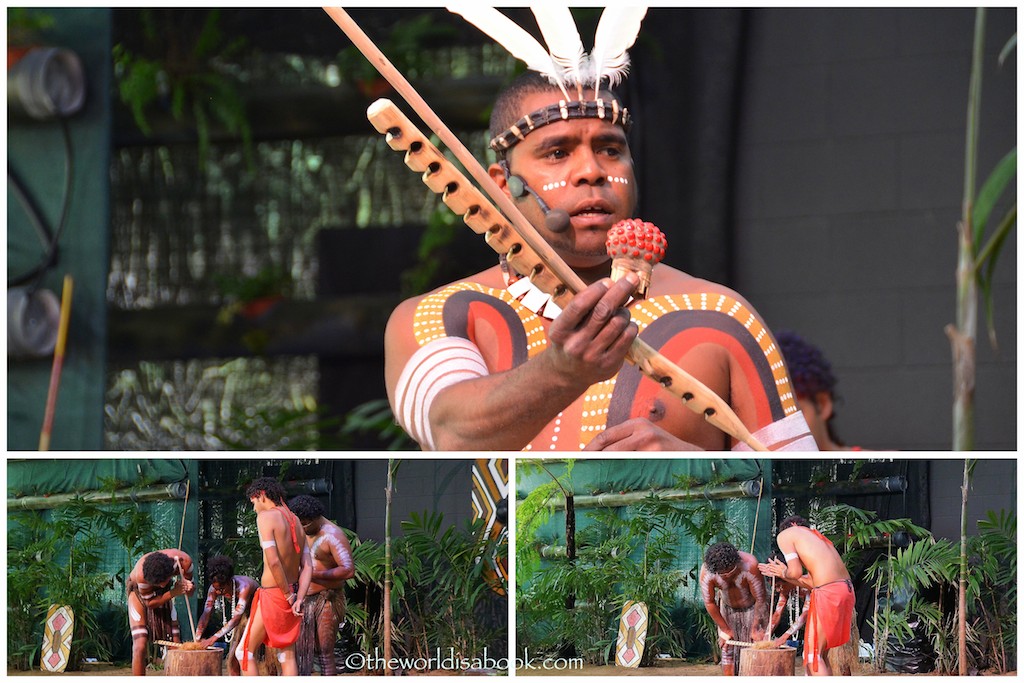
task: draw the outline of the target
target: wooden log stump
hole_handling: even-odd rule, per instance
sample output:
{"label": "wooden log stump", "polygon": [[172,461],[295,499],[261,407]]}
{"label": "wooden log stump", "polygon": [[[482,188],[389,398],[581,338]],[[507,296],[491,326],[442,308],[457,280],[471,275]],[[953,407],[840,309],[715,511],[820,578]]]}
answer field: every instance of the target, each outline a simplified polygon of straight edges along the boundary
{"label": "wooden log stump", "polygon": [[219,649],[188,650],[168,647],[164,661],[164,675],[181,676],[222,676],[223,651]]}
{"label": "wooden log stump", "polygon": [[793,676],[795,669],[795,649],[789,647],[760,649],[751,647],[741,648],[739,663],[739,676]]}

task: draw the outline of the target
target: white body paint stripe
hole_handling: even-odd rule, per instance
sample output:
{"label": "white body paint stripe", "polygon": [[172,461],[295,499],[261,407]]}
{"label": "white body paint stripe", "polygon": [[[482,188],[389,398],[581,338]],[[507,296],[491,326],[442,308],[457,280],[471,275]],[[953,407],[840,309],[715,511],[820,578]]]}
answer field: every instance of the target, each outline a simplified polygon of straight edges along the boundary
{"label": "white body paint stripe", "polygon": [[430,450],[435,450],[429,418],[429,410],[433,401],[442,390],[460,382],[488,375],[488,369],[478,349],[468,340],[457,337],[443,337],[425,345],[416,351],[406,364],[396,385],[394,413],[399,424],[424,448]]}

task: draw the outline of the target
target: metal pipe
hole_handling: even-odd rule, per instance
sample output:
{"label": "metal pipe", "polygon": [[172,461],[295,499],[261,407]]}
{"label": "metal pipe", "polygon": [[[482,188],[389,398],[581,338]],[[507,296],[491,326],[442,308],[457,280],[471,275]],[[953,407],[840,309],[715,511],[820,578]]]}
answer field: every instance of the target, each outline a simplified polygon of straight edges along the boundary
{"label": "metal pipe", "polygon": [[[652,496],[664,502],[695,500],[712,500],[732,498],[757,497],[761,483],[755,479],[711,487],[681,489],[675,488],[655,489],[622,493],[605,493],[593,495],[574,495],[575,508],[612,507],[623,507],[636,504]],[[557,510],[564,509],[565,505],[564,497],[554,501],[553,508]]]}
{"label": "metal pipe", "polygon": [[182,499],[186,497],[186,483],[181,481],[167,484],[134,489],[123,489],[116,491],[106,491],[98,490],[70,493],[62,493],[45,496],[29,496],[7,499],[7,510],[51,509],[78,499],[86,503],[105,504]]}
{"label": "metal pipe", "polygon": [[[565,545],[558,545],[546,544],[539,547],[539,554],[542,559],[565,559],[567,556],[567,549]],[[588,546],[577,548],[578,557],[597,557],[597,550]],[[614,548],[606,554],[607,557],[614,558],[618,556],[618,549]]]}
{"label": "metal pipe", "polygon": [[781,484],[774,484],[773,491],[776,496],[792,497],[836,496],[843,495],[861,495],[881,493],[901,493],[906,491],[908,486],[906,478],[902,474],[878,478],[868,478],[851,481],[799,483]]}

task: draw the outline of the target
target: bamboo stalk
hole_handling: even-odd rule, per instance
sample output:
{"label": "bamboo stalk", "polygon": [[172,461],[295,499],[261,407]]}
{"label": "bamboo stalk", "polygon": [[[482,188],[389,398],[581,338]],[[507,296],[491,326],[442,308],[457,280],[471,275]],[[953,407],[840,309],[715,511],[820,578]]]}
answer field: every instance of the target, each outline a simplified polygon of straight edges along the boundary
{"label": "bamboo stalk", "polygon": [[39,451],[48,451],[50,444],[58,391],[61,377],[70,320],[70,313],[73,291],[73,277],[68,273],[64,278],[60,310],[60,318],[47,398],[39,444]]}

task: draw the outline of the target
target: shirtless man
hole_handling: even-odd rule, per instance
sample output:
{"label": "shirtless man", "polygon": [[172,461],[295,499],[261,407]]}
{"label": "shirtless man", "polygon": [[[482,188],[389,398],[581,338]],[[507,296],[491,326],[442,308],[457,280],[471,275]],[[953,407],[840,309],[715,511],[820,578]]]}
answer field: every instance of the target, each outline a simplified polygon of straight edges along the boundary
{"label": "shirtless man", "polygon": [[[230,632],[231,636],[228,652],[233,654],[241,640],[241,636],[248,621],[249,607],[259,584],[249,577],[235,574],[233,562],[229,557],[218,555],[210,559],[207,564],[207,573],[210,583],[204,609],[198,621],[196,628],[195,640],[207,648]],[[223,626],[210,637],[202,639],[201,635],[205,630],[219,599],[224,621]],[[239,660],[233,656],[228,656],[228,674],[234,676],[241,675]]]}
{"label": "shirtless man", "polygon": [[300,675],[311,675],[314,667],[314,659],[318,661],[322,675],[336,675],[335,647],[339,627],[345,617],[345,582],[354,576],[355,570],[348,538],[342,529],[325,518],[323,505],[316,497],[301,494],[289,501],[289,506],[298,518],[305,531],[313,564],[312,579],[303,606],[303,620],[296,652]]}
{"label": "shirtless man", "polygon": [[[396,420],[426,450],[728,450],[738,444],[683,405],[683,401],[623,360],[637,334],[724,399],[761,442],[775,450],[817,450],[789,389],[785,367],[768,331],[750,304],[730,288],[689,275],[663,263],[655,268],[646,301],[630,297],[637,280],[634,273],[612,284],[605,243],[609,230],[621,220],[635,217],[638,196],[632,156],[626,135],[628,119],[615,95],[605,89],[596,101],[592,84],[584,89],[584,101],[569,102],[565,117],[547,116],[565,96],[545,79],[530,71],[519,78],[497,99],[491,119],[492,144],[500,159],[487,172],[587,286],[560,311],[546,302],[549,298],[501,259],[490,269],[398,305],[385,332],[385,382]],[[541,196],[547,208],[568,213],[567,229],[553,232],[545,223],[545,212],[529,192],[512,194],[522,183]]]}
{"label": "shirtless man", "polygon": [[818,531],[811,529],[803,517],[791,516],[780,523],[776,541],[787,563],[774,558],[758,566],[764,575],[779,577],[809,589],[811,594],[805,634],[804,653],[805,671],[813,675],[833,675],[826,656],[830,648],[837,647],[849,641],[855,597],[849,573],[833,544]]}
{"label": "shirtless man", "polygon": [[[730,543],[720,542],[708,547],[700,573],[700,588],[706,609],[718,627],[719,643],[722,655],[721,664],[724,675],[731,676],[737,674],[739,646],[731,645],[726,641],[750,642],[763,639],[767,622],[767,597],[763,578],[758,569],[757,559],[748,553],[739,551]],[[720,594],[722,606],[718,605],[717,594]]]}
{"label": "shirtless man", "polygon": [[255,662],[255,652],[262,643],[280,650],[278,654],[282,675],[298,675],[294,644],[298,638],[301,621],[302,604],[311,580],[312,564],[304,532],[296,517],[285,504],[285,490],[275,478],[263,477],[253,481],[245,492],[257,514],[257,523],[260,545],[263,550],[264,568],[259,588],[254,598],[242,645],[237,654],[241,661],[241,669],[247,675],[259,675]]}
{"label": "shirtless man", "polygon": [[166,549],[148,553],[139,558],[126,580],[128,616],[132,641],[132,673],[136,676],[145,676],[147,662],[147,649],[149,642],[159,640],[182,641],[173,598],[183,595],[191,596],[194,592],[192,560],[188,554],[176,549]]}

